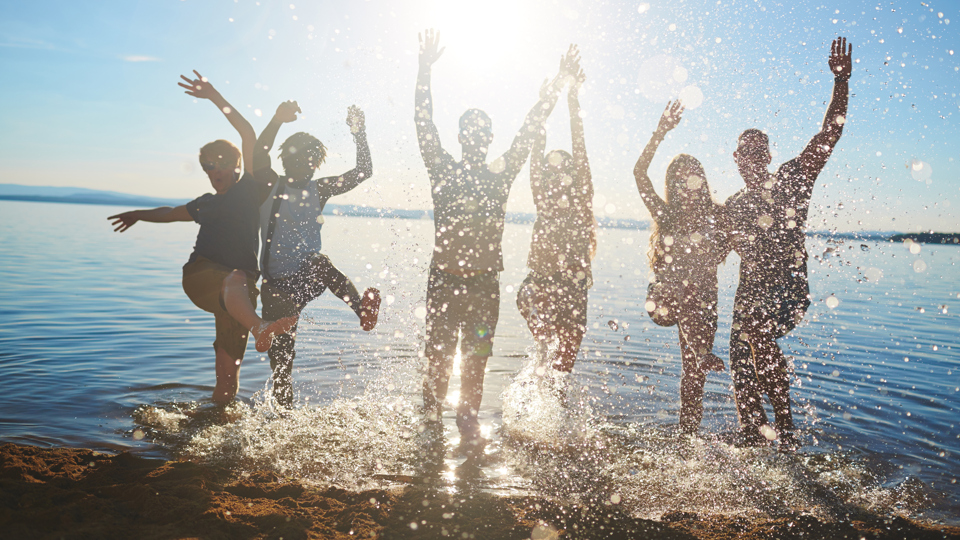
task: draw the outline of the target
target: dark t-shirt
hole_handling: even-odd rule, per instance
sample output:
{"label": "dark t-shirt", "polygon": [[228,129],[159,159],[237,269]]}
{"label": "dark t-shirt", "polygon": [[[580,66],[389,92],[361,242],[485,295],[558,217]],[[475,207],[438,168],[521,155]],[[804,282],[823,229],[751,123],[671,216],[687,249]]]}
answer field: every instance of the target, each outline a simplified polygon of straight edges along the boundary
{"label": "dark t-shirt", "polygon": [[741,256],[740,277],[740,289],[759,293],[774,287],[785,287],[789,289],[807,286],[807,254],[805,248],[805,227],[815,178],[806,178],[798,158],[782,164],[765,184],[758,189],[744,188],[727,200],[726,206],[730,238],[734,249]]}
{"label": "dark t-shirt", "polygon": [[259,217],[259,208],[262,199],[258,185],[251,174],[245,173],[233,187],[223,194],[205,194],[186,204],[187,212],[200,226],[194,250],[188,262],[192,262],[201,256],[229,268],[243,270],[253,274],[258,274]]}
{"label": "dark t-shirt", "polygon": [[456,162],[444,151],[436,163],[428,163],[428,172],[431,180],[436,234],[433,263],[442,269],[452,268],[478,272],[498,272],[503,270],[502,243],[506,205],[512,183],[518,173],[517,169],[503,170],[497,174],[486,165],[472,171],[462,162]]}

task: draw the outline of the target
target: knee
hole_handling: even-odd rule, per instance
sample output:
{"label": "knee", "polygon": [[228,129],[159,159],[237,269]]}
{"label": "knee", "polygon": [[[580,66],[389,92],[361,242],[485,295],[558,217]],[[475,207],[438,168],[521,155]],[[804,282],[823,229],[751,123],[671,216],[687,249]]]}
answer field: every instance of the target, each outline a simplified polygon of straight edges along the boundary
{"label": "knee", "polygon": [[233,270],[224,280],[224,287],[238,287],[245,286],[247,282],[247,278],[245,273],[240,270]]}

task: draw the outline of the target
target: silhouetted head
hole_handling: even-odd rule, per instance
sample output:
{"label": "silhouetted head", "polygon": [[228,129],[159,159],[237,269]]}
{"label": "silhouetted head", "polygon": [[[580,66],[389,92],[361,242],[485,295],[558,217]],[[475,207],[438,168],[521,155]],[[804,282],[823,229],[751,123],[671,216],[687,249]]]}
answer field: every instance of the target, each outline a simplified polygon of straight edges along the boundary
{"label": "silhouetted head", "polygon": [[757,188],[767,179],[768,167],[772,160],[768,136],[760,130],[751,128],[744,131],[738,138],[738,146],[733,155],[739,171],[745,182],[750,189]]}
{"label": "silhouetted head", "polygon": [[202,169],[207,175],[215,191],[219,194],[228,191],[239,179],[241,171],[241,151],[232,142],[225,140],[216,140],[205,145],[200,149],[199,158]]}
{"label": "silhouetted head", "polygon": [[553,150],[546,155],[544,161],[541,173],[541,179],[543,191],[548,198],[558,198],[563,195],[571,195],[574,182],[573,174],[575,173],[573,159],[569,153],[563,150]]}
{"label": "silhouetted head", "polygon": [[695,158],[686,154],[678,154],[668,165],[666,176],[666,201],[668,206],[672,208],[697,209],[713,204],[712,198],[702,164]]}
{"label": "silhouetted head", "polygon": [[459,132],[458,139],[463,147],[465,153],[470,153],[486,155],[487,150],[493,139],[492,126],[492,122],[490,118],[484,111],[477,109],[469,109],[460,117],[459,124]]}
{"label": "silhouetted head", "polygon": [[280,158],[283,164],[285,173],[290,179],[299,180],[305,177],[312,177],[313,173],[325,160],[327,153],[325,146],[316,137],[304,132],[298,132],[286,139],[281,147]]}

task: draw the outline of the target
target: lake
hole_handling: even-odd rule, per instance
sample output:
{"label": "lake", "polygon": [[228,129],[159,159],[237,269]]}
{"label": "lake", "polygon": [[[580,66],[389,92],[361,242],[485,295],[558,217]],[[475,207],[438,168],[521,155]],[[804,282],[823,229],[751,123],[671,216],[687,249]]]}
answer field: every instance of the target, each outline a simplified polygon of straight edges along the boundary
{"label": "lake", "polygon": [[[482,468],[469,474],[449,451],[457,437],[450,410],[445,415],[445,444],[437,459],[426,459],[430,446],[417,419],[426,281],[434,227],[430,221],[327,216],[323,250],[359,287],[377,286],[384,297],[378,328],[367,334],[342,302],[326,294],[307,307],[301,321],[295,372],[296,412],[280,416],[265,399],[270,363],[250,345],[243,366],[236,418],[218,419],[208,401],[213,387],[213,318],[195,308],[180,289],[181,268],[193,248],[196,224],[138,224],[124,234],[113,233],[106,217],[124,209],[117,207],[0,201],[0,343],[0,441],[46,446],[65,446],[226,463],[241,468],[268,468],[309,481],[355,487],[432,480],[447,489],[477,489],[619,503],[635,515],[656,517],[674,510],[749,515],[803,511],[826,517],[849,516],[851,508],[956,524],[960,519],[960,417],[960,290],[960,247],[808,237],[812,305],[803,323],[780,343],[793,363],[794,408],[803,447],[795,454],[781,454],[772,449],[737,449],[727,443],[737,423],[729,371],[708,375],[701,437],[687,439],[676,433],[680,365],[676,329],[654,326],[643,307],[649,274],[646,254],[649,231],[601,229],[590,298],[588,330],[572,381],[571,406],[551,401],[550,382],[536,374],[531,337],[515,306],[516,288],[524,277],[531,225],[506,225],[500,323],[486,379],[481,422],[492,442]],[[738,262],[734,254],[720,270],[720,327],[714,351],[725,360]]]}

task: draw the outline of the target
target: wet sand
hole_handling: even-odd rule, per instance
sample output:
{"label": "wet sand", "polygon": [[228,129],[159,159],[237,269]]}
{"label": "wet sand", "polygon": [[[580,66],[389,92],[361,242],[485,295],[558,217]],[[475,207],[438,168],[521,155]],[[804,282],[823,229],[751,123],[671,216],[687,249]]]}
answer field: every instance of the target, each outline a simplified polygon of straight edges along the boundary
{"label": "wet sand", "polygon": [[484,492],[451,494],[421,486],[353,492],[335,488],[315,488],[269,473],[237,474],[227,469],[188,462],[145,459],[124,453],[114,456],[82,449],[44,448],[7,444],[0,446],[0,538],[278,538],[291,539],[320,538],[454,538],[509,539],[547,538],[752,539],[822,538],[909,539],[960,538],[960,527],[935,527],[898,518],[875,517],[844,522],[826,522],[800,515],[763,520],[671,513],[659,521],[631,518],[614,506],[582,507],[536,497],[500,497]]}

